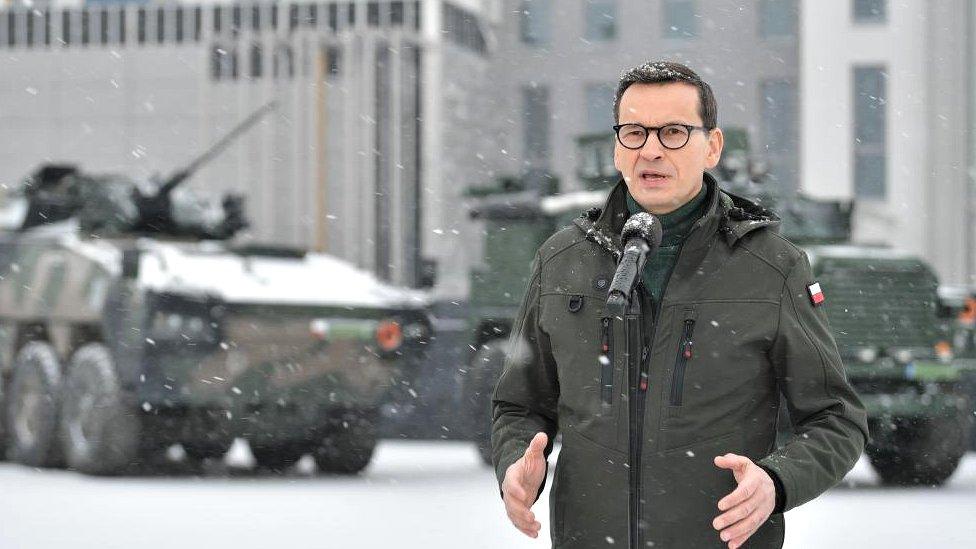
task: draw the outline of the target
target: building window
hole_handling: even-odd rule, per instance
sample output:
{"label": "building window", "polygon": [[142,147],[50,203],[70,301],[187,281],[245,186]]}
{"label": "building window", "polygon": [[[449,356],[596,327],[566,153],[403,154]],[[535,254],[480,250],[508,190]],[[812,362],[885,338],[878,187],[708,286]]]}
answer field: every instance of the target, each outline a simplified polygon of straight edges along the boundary
{"label": "building window", "polygon": [[852,0],[852,15],[855,23],[884,23],[887,18],[887,0]]}
{"label": "building window", "polygon": [[380,27],[380,7],[378,2],[369,2],[367,5],[367,25],[371,27]]}
{"label": "building window", "polygon": [[26,36],[26,45],[29,47],[33,47],[34,43],[34,38],[35,14],[34,10],[28,10],[25,14],[26,20],[25,24]]}
{"label": "building window", "polygon": [[145,43],[147,34],[147,14],[145,8],[139,8],[137,14],[137,40],[139,44]]}
{"label": "building window", "polygon": [[855,196],[859,198],[884,198],[886,193],[886,94],[887,74],[884,67],[855,67],[853,80],[854,130],[854,140],[853,147]]}
{"label": "building window", "polygon": [[295,4],[289,5],[289,30],[294,30],[298,27],[299,23],[299,5]]}
{"label": "building window", "polygon": [[166,32],[165,34],[166,26],[166,19],[165,17],[166,13],[165,8],[159,7],[156,12],[156,43],[161,44],[165,43]]}
{"label": "building window", "polygon": [[255,79],[262,77],[262,52],[260,44],[252,44],[250,52],[250,77]]}
{"label": "building window", "polygon": [[390,5],[390,22],[391,26],[403,26],[404,20],[404,6],[402,1],[393,1]]}
{"label": "building window", "polygon": [[45,10],[43,15],[44,21],[44,42],[45,46],[49,46],[51,44],[52,24],[52,16],[50,10]]}
{"label": "building window", "polygon": [[697,36],[698,32],[698,27],[695,0],[664,0],[662,5],[663,11],[663,32],[665,37],[670,38],[691,38]]}
{"label": "building window", "polygon": [[613,100],[617,85],[613,83],[588,83],[585,88],[585,103],[586,123],[585,132],[590,133],[609,133],[614,122],[611,115]]}
{"label": "building window", "polygon": [[522,88],[523,119],[524,123],[524,156],[528,162],[537,166],[548,164],[550,147],[550,124],[549,91],[546,86],[536,85],[527,85]]}
{"label": "building window", "polygon": [[276,46],[273,58],[273,78],[292,78],[294,75],[294,54],[292,48],[286,44],[280,44]]}
{"label": "building window", "polygon": [[338,6],[334,3],[330,3],[328,6],[328,26],[333,32],[337,32],[338,18]]}
{"label": "building window", "polygon": [[117,13],[118,33],[117,39],[117,43],[121,45],[126,43],[126,11],[124,8],[120,8]]}
{"label": "building window", "polygon": [[100,18],[100,27],[99,31],[100,37],[100,43],[103,45],[107,45],[109,41],[109,13],[107,8],[102,8],[99,14]]}
{"label": "building window", "polygon": [[251,13],[251,29],[254,31],[261,31],[261,5],[256,4],[252,6]]}
{"label": "building window", "polygon": [[[212,26],[214,33],[220,33],[222,26],[222,15],[223,11],[221,6],[214,6],[212,12]],[[140,12],[142,12],[142,8],[140,8]]]}
{"label": "building window", "polygon": [[71,44],[71,10],[66,10],[62,12],[62,24],[61,28],[62,34],[62,41],[66,46]]}
{"label": "building window", "polygon": [[175,11],[175,38],[176,42],[181,44],[184,40],[185,29],[184,26],[184,11],[182,7],[177,7]]}
{"label": "building window", "polygon": [[325,48],[326,75],[329,80],[334,80],[339,76],[341,67],[341,50],[336,46],[329,46]]}
{"label": "building window", "polygon": [[198,5],[194,10],[193,38],[195,42],[199,42],[201,40],[202,24],[202,8]]}
{"label": "building window", "polygon": [[479,26],[477,16],[473,13],[448,3],[444,3],[442,13],[442,31],[448,40],[481,55],[486,53],[487,44]]}
{"label": "building window", "polygon": [[583,0],[584,4],[584,38],[591,41],[606,41],[616,38],[616,0]]}
{"label": "building window", "polygon": [[798,8],[796,0],[761,0],[760,7],[760,35],[764,38],[781,36],[786,37],[795,36],[798,16]]}
{"label": "building window", "polygon": [[85,9],[81,12],[81,44],[87,46],[90,42],[90,15],[89,10]]}
{"label": "building window", "polygon": [[523,43],[537,46],[548,44],[550,40],[550,30],[552,6],[551,0],[522,0],[520,6],[520,36]]}
{"label": "building window", "polygon": [[317,26],[318,14],[318,4],[310,4],[307,8],[307,12],[305,20],[305,27],[315,28]]}

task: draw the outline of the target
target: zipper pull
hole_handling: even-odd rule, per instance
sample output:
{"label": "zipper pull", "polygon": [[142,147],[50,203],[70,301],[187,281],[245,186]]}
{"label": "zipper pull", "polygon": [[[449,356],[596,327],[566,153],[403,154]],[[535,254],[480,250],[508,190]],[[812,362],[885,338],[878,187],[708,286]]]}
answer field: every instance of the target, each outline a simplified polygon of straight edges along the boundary
{"label": "zipper pull", "polygon": [[601,348],[602,352],[607,353],[609,350],[609,330],[610,318],[603,318],[602,323],[603,329],[601,335]]}
{"label": "zipper pull", "polygon": [[688,359],[692,358],[693,352],[692,354],[692,349],[693,343],[691,340],[687,340],[685,348],[683,352],[684,359]]}
{"label": "zipper pull", "polygon": [[641,391],[646,391],[648,387],[648,374],[644,368],[648,354],[648,346],[643,346],[641,353],[641,361],[640,378],[639,387]]}

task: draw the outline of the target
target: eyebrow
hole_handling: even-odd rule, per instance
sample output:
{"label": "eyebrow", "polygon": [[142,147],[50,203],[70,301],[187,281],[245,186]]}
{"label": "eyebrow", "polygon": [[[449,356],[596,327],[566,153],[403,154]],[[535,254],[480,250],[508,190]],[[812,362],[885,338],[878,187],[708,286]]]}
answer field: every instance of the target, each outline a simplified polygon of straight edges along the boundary
{"label": "eyebrow", "polygon": [[[671,121],[667,121],[663,123],[658,126],[645,126],[648,127],[661,127],[671,125],[685,125],[696,126],[696,124],[691,123],[682,121],[672,120]],[[639,122],[620,122],[621,125],[632,124],[637,124],[643,126],[643,124]]]}

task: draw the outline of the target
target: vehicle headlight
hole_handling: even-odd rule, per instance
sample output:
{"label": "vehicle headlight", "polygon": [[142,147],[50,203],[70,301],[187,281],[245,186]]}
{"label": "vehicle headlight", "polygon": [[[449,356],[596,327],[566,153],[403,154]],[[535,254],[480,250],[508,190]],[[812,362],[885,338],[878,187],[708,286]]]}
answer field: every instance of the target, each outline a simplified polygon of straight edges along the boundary
{"label": "vehicle headlight", "polygon": [[856,356],[859,361],[865,363],[872,363],[877,359],[878,355],[878,350],[876,347],[872,347],[861,347],[856,350]]}
{"label": "vehicle headlight", "polygon": [[913,360],[914,356],[912,349],[908,348],[902,348],[900,349],[896,349],[892,354],[893,358],[898,362],[903,364],[907,364]]}
{"label": "vehicle headlight", "polygon": [[202,341],[211,342],[215,340],[215,324],[208,319],[200,316],[183,314],[174,312],[158,312],[154,315],[151,327],[151,338],[155,340],[187,342]]}

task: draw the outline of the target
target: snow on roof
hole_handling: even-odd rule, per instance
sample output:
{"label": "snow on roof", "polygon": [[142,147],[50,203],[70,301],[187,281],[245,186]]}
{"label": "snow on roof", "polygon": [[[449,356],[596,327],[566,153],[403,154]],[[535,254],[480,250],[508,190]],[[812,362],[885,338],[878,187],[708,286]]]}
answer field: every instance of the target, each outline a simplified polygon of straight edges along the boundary
{"label": "snow on roof", "polygon": [[905,259],[918,259],[918,257],[906,251],[884,247],[868,246],[846,245],[814,245],[805,248],[811,256],[811,262],[814,256],[834,258],[857,259],[865,258],[870,259],[884,259],[888,260]]}
{"label": "snow on roof", "polygon": [[428,300],[426,292],[393,286],[380,281],[373,275],[339,259],[323,254],[310,253],[299,259],[234,254],[205,244],[180,246],[166,243],[147,241],[143,243],[146,251],[141,258],[139,282],[144,287],[157,291],[210,295],[231,303],[245,303],[366,307],[416,307],[425,305]]}
{"label": "snow on roof", "polygon": [[580,210],[596,206],[602,206],[607,198],[607,190],[600,190],[598,191],[581,191],[565,193],[543,197],[540,202],[540,207],[543,212],[548,215],[556,215],[573,210]]}

